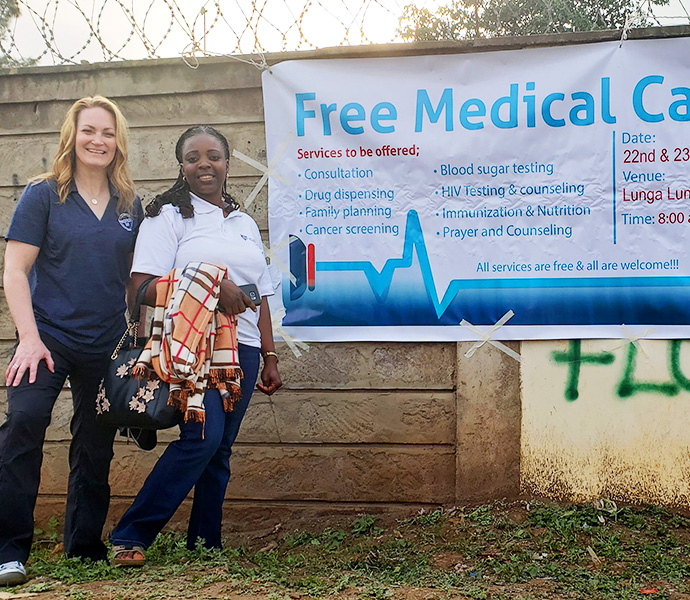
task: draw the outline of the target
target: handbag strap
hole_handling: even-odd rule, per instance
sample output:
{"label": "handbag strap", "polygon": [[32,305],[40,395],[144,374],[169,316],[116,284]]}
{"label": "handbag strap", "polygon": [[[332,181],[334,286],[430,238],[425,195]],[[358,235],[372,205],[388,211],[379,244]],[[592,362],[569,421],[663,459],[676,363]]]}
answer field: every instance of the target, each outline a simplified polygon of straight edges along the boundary
{"label": "handbag strap", "polygon": [[150,283],[158,277],[152,276],[142,283],[137,292],[134,305],[132,309],[127,327],[111,356],[111,360],[115,360],[128,337],[133,337],[135,346],[137,342],[137,331],[141,313],[141,308],[145,295]]}
{"label": "handbag strap", "polygon": [[131,324],[139,322],[141,313],[141,308],[147,290],[150,284],[153,280],[158,278],[155,276],[151,276],[145,281],[141,285],[138,290],[135,298],[135,302],[130,316],[129,323]]}

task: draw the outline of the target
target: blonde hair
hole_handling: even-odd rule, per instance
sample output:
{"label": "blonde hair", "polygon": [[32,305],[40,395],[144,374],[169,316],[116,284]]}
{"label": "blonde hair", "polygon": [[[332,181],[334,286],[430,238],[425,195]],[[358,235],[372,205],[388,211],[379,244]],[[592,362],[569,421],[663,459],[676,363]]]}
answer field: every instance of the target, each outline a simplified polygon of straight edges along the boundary
{"label": "blonde hair", "polygon": [[131,211],[135,196],[135,188],[129,172],[128,159],[128,130],[127,121],[116,104],[107,98],[98,95],[91,97],[85,97],[76,101],[68,111],[61,126],[58,150],[52,166],[52,170],[36,177],[33,181],[39,181],[49,179],[56,181],[58,194],[60,202],[64,203],[69,193],[74,179],[76,162],[75,153],[75,144],[78,118],[81,111],[87,108],[99,107],[106,110],[113,115],[115,122],[115,130],[116,150],[115,157],[108,167],[108,177],[111,183],[119,192],[118,210]]}

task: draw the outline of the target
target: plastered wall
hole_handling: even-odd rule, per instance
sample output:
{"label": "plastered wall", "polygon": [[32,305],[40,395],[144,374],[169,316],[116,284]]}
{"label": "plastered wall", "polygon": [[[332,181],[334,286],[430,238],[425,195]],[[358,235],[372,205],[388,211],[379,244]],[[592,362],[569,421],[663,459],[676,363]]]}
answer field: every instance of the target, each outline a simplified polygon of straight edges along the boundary
{"label": "plastered wall", "polygon": [[[681,465],[682,399],[688,393],[676,376],[677,396],[636,388],[630,397],[622,400],[616,393],[626,349],[617,348],[613,364],[595,367],[582,363],[577,401],[563,396],[573,372],[557,353],[568,353],[569,342],[535,342],[510,345],[523,354],[522,366],[492,346],[482,347],[470,360],[464,356],[472,343],[315,343],[299,358],[279,343],[284,388],[270,399],[257,392],[253,399],[231,461],[232,475],[226,502],[226,526],[233,529],[261,528],[272,522],[297,522],[322,516],[366,512],[406,513],[428,506],[461,504],[519,495],[521,482],[527,492],[584,498],[610,491],[615,476],[601,482],[601,471],[591,467],[592,451],[616,457],[616,473],[624,472],[628,481],[615,489],[634,498],[681,500],[683,473],[669,474],[663,485],[676,485],[672,494],[648,491],[650,468],[669,470]],[[103,94],[117,101],[130,123],[130,167],[144,202],[171,185],[177,173],[173,147],[182,130],[193,124],[206,123],[218,127],[228,138],[230,147],[266,164],[260,72],[253,66],[229,59],[208,59],[192,70],[180,60],[164,60],[0,71],[0,231],[5,234],[17,199],[28,178],[46,169],[54,157],[61,119],[72,102],[83,95]],[[585,35],[524,38],[445,44],[421,44],[341,49],[268,57],[269,62],[294,58],[364,57],[486,51],[563,43],[587,43],[617,37],[616,31]],[[48,434],[37,513],[38,522],[62,515],[66,488],[70,413],[69,390],[61,393]],[[174,432],[164,432],[157,449],[148,454],[123,441],[117,441],[111,479],[113,498],[108,527],[120,517]],[[262,174],[243,162],[231,158],[230,190],[240,200],[247,197]],[[635,444],[669,440],[664,423],[674,425],[677,453],[663,462],[640,462],[644,455]],[[3,299],[0,303],[0,368],[4,370],[12,350],[14,329]],[[266,189],[248,209],[267,240]],[[649,346],[650,359],[665,364],[666,341]],[[680,29],[633,32],[636,36],[681,35]],[[599,352],[605,346],[583,343],[586,354]],[[172,525],[182,523],[190,502],[181,508]],[[4,412],[6,389],[0,387],[0,412]],[[690,351],[680,348],[681,362]],[[649,366],[654,376],[659,377],[658,367]],[[639,428],[644,419],[655,425]]]}
{"label": "plastered wall", "polygon": [[523,343],[522,394],[522,479],[524,490],[541,495],[579,500],[602,498],[687,506],[690,495],[690,454],[688,450],[690,406],[690,343],[682,341],[645,341],[592,340],[586,341]]}

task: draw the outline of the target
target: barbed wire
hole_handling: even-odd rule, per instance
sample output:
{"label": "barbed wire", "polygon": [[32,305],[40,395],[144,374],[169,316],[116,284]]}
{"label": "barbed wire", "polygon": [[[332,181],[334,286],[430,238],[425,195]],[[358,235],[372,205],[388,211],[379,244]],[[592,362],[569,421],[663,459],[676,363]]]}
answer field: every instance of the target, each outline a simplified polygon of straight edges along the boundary
{"label": "barbed wire", "polygon": [[[473,37],[511,32],[505,28],[480,32],[454,18],[451,8],[462,4],[466,19],[498,8],[512,10],[509,0],[419,0],[415,3],[403,0],[0,0],[0,67],[4,55],[6,64],[63,64],[181,56],[193,67],[200,56],[252,54],[331,47],[449,37]],[[660,0],[607,0],[636,8],[637,25],[689,24],[690,16],[683,3],[690,0],[671,0],[676,14],[657,4]],[[538,0],[533,6],[550,14],[561,0]],[[552,22],[541,25],[528,33],[553,33]],[[8,10],[7,28],[3,33],[2,20],[4,10]],[[504,23],[510,21],[511,13],[506,11],[501,17]],[[12,5],[19,9],[20,17],[12,18]],[[426,36],[420,34],[426,23],[427,27]],[[443,23],[443,15],[451,20]],[[262,66],[262,59],[254,63]]]}

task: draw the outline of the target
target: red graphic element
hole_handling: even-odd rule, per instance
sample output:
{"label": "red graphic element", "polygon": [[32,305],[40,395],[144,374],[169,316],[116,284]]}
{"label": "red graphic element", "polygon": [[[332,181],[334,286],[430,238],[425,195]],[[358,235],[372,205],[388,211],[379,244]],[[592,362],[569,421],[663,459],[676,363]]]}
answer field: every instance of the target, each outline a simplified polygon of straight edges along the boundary
{"label": "red graphic element", "polygon": [[315,248],[314,244],[308,244],[307,249],[307,283],[309,290],[314,290],[315,286]]}

